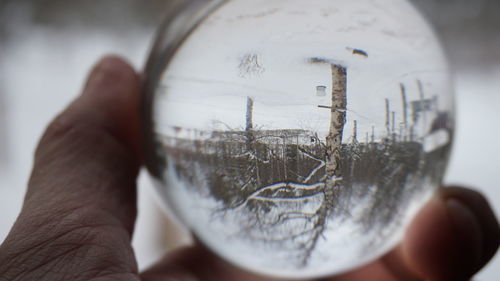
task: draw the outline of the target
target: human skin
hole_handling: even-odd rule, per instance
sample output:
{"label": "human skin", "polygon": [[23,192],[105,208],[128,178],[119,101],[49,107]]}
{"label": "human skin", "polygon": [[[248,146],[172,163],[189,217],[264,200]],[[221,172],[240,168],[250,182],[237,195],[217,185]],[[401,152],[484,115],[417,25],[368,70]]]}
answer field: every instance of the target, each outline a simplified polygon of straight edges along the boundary
{"label": "human skin", "polygon": [[[49,125],[36,150],[34,165],[22,211],[7,238],[0,247],[0,281],[15,280],[75,280],[110,281],[114,280],[133,281],[231,281],[266,281],[275,280],[245,272],[221,260],[204,247],[197,245],[170,253],[149,270],[139,273],[131,243],[136,215],[136,179],[142,160],[139,113],[140,77],[122,58],[106,57],[99,62],[92,71],[81,95]],[[499,246],[500,232],[498,221],[485,198],[476,191],[458,187],[442,188],[431,201],[416,216],[399,247],[378,260],[357,270],[339,276],[314,280],[332,281],[411,280],[450,281],[468,280],[493,257]]]}

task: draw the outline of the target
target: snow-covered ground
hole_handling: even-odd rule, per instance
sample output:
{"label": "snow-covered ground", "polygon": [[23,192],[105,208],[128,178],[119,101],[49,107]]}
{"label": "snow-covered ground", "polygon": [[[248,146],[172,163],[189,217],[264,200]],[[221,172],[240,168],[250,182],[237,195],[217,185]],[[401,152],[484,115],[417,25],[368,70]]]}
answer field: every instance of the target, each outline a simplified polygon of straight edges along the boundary
{"label": "snow-covered ground", "polygon": [[[142,68],[152,36],[152,30],[142,29],[132,30],[125,36],[85,29],[58,31],[45,27],[27,25],[19,27],[6,43],[2,41],[0,67],[0,102],[4,103],[0,108],[6,108],[6,113],[3,122],[6,126],[0,133],[0,145],[6,144],[8,154],[0,159],[4,161],[0,167],[0,242],[5,238],[20,209],[27,179],[32,165],[32,153],[39,137],[50,119],[66,105],[79,91],[88,70],[98,58],[109,52],[121,54],[127,57],[138,69]],[[500,115],[500,64],[496,68],[480,71],[457,71],[456,86],[458,109],[458,131],[450,168],[446,178],[446,183],[466,184],[482,190],[490,199],[497,213],[500,214],[500,190],[498,186],[497,166],[500,161],[500,147],[498,143],[500,132],[497,128]],[[186,240],[182,233],[173,235],[169,223],[165,220],[156,206],[155,199],[156,195],[147,178],[143,176],[140,181],[140,213],[134,243],[141,268],[149,265],[169,247],[181,240]],[[500,275],[500,256],[476,277],[480,281],[496,281]]]}

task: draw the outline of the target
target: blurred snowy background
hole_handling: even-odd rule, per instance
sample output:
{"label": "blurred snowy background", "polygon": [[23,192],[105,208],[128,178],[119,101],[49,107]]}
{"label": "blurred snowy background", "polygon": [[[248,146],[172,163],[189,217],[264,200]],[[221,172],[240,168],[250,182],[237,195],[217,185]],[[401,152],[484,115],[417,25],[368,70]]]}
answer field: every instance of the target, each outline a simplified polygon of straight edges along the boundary
{"label": "blurred snowy background", "polygon": [[[142,69],[157,26],[161,20],[167,0],[107,0],[95,1],[73,0],[0,0],[0,242],[5,238],[20,209],[27,180],[32,164],[32,154],[36,144],[47,123],[79,93],[87,72],[96,60],[105,54],[112,53],[123,55],[138,69]],[[495,129],[500,119],[500,16],[500,0],[412,0],[434,25],[441,36],[448,53],[455,78],[458,112],[458,131],[453,155],[446,182],[472,186],[481,190],[488,196],[497,213],[500,214],[500,193],[497,166],[500,161],[500,130]],[[155,194],[147,177],[143,174],[140,179],[139,205],[140,211],[134,243],[141,268],[148,266],[170,248],[189,241],[186,233],[172,226],[156,205]],[[496,281],[500,275],[500,256],[475,278],[480,281]]]}

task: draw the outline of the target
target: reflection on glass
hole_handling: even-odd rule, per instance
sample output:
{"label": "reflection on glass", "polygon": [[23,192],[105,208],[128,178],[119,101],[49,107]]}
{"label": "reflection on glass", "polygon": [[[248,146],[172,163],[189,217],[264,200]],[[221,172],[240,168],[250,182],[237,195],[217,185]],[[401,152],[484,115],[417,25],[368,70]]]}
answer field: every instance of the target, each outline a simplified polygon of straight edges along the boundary
{"label": "reflection on glass", "polygon": [[[434,34],[410,4],[403,0],[355,1],[327,0],[235,0],[225,2],[206,16],[186,38],[167,62],[161,52],[151,59],[151,65],[164,66],[156,82],[149,107],[155,161],[149,161],[150,170],[157,171],[160,192],[168,203],[206,245],[230,261],[250,270],[280,277],[312,277],[341,272],[370,261],[386,252],[398,242],[410,219],[439,186],[447,163],[453,132],[453,99],[445,60]],[[173,23],[165,29],[164,37],[172,33]]]}

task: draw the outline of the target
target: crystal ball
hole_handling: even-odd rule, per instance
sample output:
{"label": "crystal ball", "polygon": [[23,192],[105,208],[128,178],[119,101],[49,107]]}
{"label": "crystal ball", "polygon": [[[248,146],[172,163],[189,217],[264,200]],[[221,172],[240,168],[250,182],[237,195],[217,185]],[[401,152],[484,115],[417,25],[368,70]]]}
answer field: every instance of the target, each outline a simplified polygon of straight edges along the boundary
{"label": "crystal ball", "polygon": [[160,197],[201,242],[230,263],[259,274],[287,278],[310,278],[338,274],[371,262],[394,248],[401,240],[413,216],[431,197],[441,183],[448,159],[454,128],[453,94],[445,54],[430,26],[409,2],[404,0],[262,0],[196,1],[172,1],[169,13],[159,32],[146,67],[143,104],[147,167],[155,180]]}

